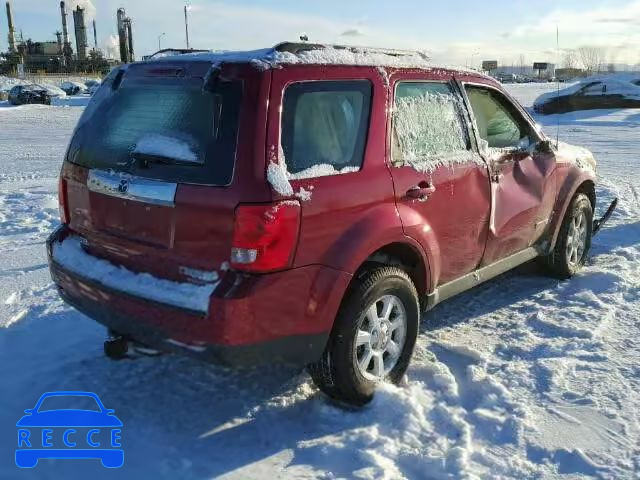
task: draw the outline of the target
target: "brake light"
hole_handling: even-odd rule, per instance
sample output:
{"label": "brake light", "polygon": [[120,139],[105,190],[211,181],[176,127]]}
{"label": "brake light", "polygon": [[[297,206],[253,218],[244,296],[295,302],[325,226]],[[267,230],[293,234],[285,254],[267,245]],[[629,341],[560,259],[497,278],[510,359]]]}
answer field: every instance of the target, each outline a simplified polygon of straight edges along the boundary
{"label": "brake light", "polygon": [[300,224],[300,204],[296,201],[287,201],[274,204],[262,205],[241,205],[236,207],[231,255],[231,267],[239,270],[262,273],[286,268],[291,265],[297,243]]}
{"label": "brake light", "polygon": [[60,220],[62,224],[68,224],[69,222],[68,202],[67,197],[67,183],[65,179],[60,175],[59,179],[58,192],[59,208]]}

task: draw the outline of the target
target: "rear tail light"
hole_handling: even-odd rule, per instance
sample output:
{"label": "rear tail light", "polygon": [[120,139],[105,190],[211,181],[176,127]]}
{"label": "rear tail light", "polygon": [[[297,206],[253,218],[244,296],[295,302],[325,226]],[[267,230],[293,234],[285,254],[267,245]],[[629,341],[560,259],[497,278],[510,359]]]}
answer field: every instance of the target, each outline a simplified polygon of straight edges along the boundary
{"label": "rear tail light", "polygon": [[301,209],[299,202],[295,201],[287,201],[274,204],[262,205],[239,205],[235,212],[235,216],[231,256],[231,265],[233,269],[259,273],[279,270],[289,267],[293,259],[298,239]]}
{"label": "rear tail light", "polygon": [[60,220],[62,224],[68,224],[69,222],[68,202],[67,197],[67,183],[65,179],[60,174],[58,189],[59,211],[60,216]]}

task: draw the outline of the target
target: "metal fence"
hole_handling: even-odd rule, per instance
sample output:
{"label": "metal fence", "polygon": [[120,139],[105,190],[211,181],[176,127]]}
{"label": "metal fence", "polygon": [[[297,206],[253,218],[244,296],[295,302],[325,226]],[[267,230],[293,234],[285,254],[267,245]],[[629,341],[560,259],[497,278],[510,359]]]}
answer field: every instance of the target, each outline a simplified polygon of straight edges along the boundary
{"label": "metal fence", "polygon": [[25,72],[24,80],[34,83],[45,83],[59,85],[66,81],[74,81],[83,83],[88,80],[95,79],[101,79],[101,74],[61,74],[31,73]]}

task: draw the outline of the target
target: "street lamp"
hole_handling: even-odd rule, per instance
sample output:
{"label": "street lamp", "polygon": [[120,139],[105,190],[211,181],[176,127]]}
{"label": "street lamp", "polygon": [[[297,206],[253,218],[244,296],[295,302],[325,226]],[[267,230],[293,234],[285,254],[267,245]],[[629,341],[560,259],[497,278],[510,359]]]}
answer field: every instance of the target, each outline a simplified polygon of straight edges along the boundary
{"label": "street lamp", "polygon": [[185,32],[186,38],[186,45],[187,49],[190,49],[189,34],[188,13],[191,7],[189,1],[187,1],[184,7]]}
{"label": "street lamp", "polygon": [[162,37],[166,35],[165,31],[158,36],[158,51],[162,50],[161,49],[161,41]]}
{"label": "street lamp", "polygon": [[475,57],[480,55],[480,53],[481,52],[477,51],[473,53],[471,57],[471,67],[473,70],[477,70],[476,69],[474,66],[475,62],[474,59]]}

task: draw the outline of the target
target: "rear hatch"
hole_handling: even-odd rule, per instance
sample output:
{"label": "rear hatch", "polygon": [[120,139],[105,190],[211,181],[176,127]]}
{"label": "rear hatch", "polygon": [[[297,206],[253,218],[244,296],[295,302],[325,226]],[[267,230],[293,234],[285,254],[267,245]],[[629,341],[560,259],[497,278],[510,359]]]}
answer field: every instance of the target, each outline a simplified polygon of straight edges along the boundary
{"label": "rear hatch", "polygon": [[223,269],[230,256],[234,211],[239,202],[265,202],[271,200],[271,193],[257,172],[264,171],[264,141],[249,141],[263,137],[266,103],[256,101],[259,93],[269,81],[269,72],[259,72],[247,65],[231,65],[213,69],[210,62],[197,61],[139,63],[114,70],[98,90],[82,116],[71,140],[62,172],[62,186],[65,190],[70,228],[85,237],[85,247],[93,254],[135,271],[141,271],[176,280],[206,281],[212,279],[212,272]]}

